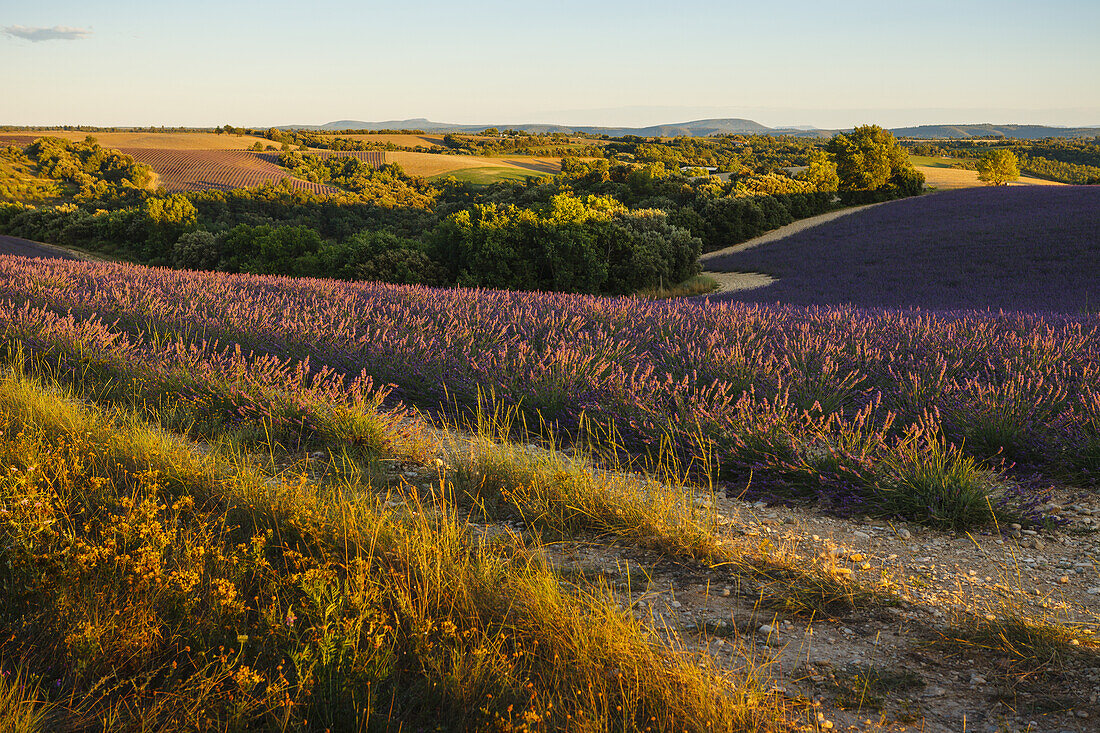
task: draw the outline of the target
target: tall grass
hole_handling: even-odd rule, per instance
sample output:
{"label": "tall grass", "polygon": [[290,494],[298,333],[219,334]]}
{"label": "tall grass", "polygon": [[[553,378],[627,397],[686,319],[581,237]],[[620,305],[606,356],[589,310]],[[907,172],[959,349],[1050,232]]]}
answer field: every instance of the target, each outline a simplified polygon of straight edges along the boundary
{"label": "tall grass", "polygon": [[655,464],[644,466],[644,472],[593,462],[591,452],[576,442],[568,455],[551,443],[540,449],[531,445],[532,436],[514,425],[517,411],[481,405],[474,424],[446,439],[454,484],[462,499],[480,514],[494,520],[510,518],[550,539],[577,538],[614,540],[717,571],[742,581],[736,584],[754,589],[766,606],[797,614],[834,616],[883,602],[887,595],[854,580],[818,558],[768,543],[735,546],[719,522],[712,490],[692,488],[690,470],[680,466],[672,452],[659,453]]}
{"label": "tall grass", "polygon": [[51,695],[59,727],[174,730],[211,729],[349,730],[430,724],[469,730],[763,730],[780,727],[789,712],[751,677],[721,675],[698,657],[674,651],[618,606],[609,589],[566,590],[535,548],[516,538],[503,544],[477,539],[446,504],[424,502],[393,513],[368,486],[325,487],[295,476],[272,477],[243,461],[234,465],[122,413],[113,415],[79,404],[27,379],[4,379],[0,392],[0,531],[5,603],[0,616],[5,656],[19,655],[35,674],[59,681]]}

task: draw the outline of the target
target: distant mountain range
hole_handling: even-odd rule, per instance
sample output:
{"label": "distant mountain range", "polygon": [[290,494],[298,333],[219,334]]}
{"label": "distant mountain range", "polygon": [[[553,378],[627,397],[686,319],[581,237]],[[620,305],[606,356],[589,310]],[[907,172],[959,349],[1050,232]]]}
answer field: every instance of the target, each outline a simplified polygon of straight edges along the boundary
{"label": "distant mountain range", "polygon": [[[839,131],[804,126],[771,128],[752,120],[736,118],[709,119],[641,127],[574,126],[552,124],[499,124],[469,125],[434,122],[424,118],[376,122],[341,120],[319,125],[287,125],[277,128],[322,131],[357,130],[419,130],[436,133],[463,132],[476,132],[493,127],[501,130],[512,129],[538,134],[554,132],[600,134],[616,137],[631,135],[642,137],[655,137],[702,136],[732,134],[775,134],[805,137],[829,137]],[[1087,137],[1100,136],[1100,126],[1071,128],[1036,125],[985,124],[927,125],[890,129],[896,136],[927,139],[962,138],[993,136],[1025,139]]]}
{"label": "distant mountain range", "polygon": [[278,128],[325,131],[346,130],[400,130],[413,129],[437,133],[460,132],[475,132],[494,127],[501,130],[512,129],[537,134],[557,132],[565,133],[576,132],[614,136],[633,135],[649,137],[702,136],[721,134],[766,134],[781,131],[785,133],[806,132],[806,128],[770,128],[751,120],[734,118],[701,120],[672,124],[666,124],[635,128],[631,127],[573,126],[554,124],[513,124],[469,125],[434,122],[424,118],[371,122],[344,120],[330,122],[323,125],[289,125]]}
{"label": "distant mountain range", "polygon": [[898,137],[923,138],[931,139],[985,137],[989,136],[1024,139],[1091,137],[1100,136],[1100,126],[1071,128],[1036,125],[1025,125],[1007,124],[997,125],[986,123],[982,124],[948,125],[925,125],[913,127],[894,128],[890,131]]}

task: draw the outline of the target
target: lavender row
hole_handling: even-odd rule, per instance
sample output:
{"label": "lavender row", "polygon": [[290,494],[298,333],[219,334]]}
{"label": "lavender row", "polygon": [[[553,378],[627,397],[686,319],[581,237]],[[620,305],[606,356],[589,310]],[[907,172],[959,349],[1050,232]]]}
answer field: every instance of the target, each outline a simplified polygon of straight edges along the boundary
{"label": "lavender row", "polygon": [[448,400],[469,405],[486,393],[539,414],[568,432],[586,420],[613,427],[630,446],[640,448],[669,437],[691,458],[713,452],[731,479],[752,470],[771,469],[787,483],[805,480],[818,492],[866,495],[884,458],[914,444],[915,431],[984,460],[1012,462],[1050,477],[1093,482],[1100,458],[1100,322],[1096,317],[922,313],[649,301],[578,296],[422,288],[168,271],[127,266],[0,260],[0,295],[14,304],[32,302],[79,318],[94,314],[148,344],[171,341],[201,350],[203,343],[237,344],[244,350],[340,375],[361,375],[394,384],[405,399],[429,406]]}

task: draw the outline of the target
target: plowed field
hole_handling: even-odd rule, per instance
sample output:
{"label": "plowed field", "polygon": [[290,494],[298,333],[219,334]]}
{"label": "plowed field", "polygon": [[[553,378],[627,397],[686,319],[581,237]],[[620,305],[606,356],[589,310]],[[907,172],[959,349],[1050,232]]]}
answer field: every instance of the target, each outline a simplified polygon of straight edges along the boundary
{"label": "plowed field", "polygon": [[292,188],[320,194],[331,194],[340,192],[336,188],[295,178],[275,163],[273,155],[245,151],[223,150],[183,150],[136,148],[121,148],[122,152],[131,155],[138,161],[149,165],[158,176],[157,184],[170,192],[216,189],[223,190],[252,187],[287,180]]}

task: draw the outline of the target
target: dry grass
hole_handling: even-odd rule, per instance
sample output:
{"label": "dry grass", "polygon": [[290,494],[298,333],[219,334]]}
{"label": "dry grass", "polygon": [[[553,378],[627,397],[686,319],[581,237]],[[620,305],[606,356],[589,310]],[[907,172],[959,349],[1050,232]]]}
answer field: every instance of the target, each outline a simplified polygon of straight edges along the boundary
{"label": "dry grass", "polygon": [[[977,171],[944,167],[923,166],[917,165],[916,169],[925,175],[927,185],[942,191],[985,186],[986,184],[978,179]],[[1065,185],[1058,182],[1021,175],[1019,179],[1014,185]]]}
{"label": "dry grass", "polygon": [[465,169],[478,168],[512,170],[534,176],[540,173],[556,173],[560,171],[560,159],[552,158],[523,157],[506,159],[476,156],[452,155],[397,151],[385,153],[387,162],[398,163],[408,175],[428,177],[442,175]]}
{"label": "dry grass", "polygon": [[662,288],[653,288],[641,291],[637,294],[641,297],[651,299],[660,299],[678,297],[688,297],[701,295],[713,292],[719,289],[720,285],[719,278],[709,274],[700,274],[678,284]]}
{"label": "dry grass", "polygon": [[[451,433],[445,441],[455,489],[462,494],[455,499],[488,520],[516,520],[543,539],[555,541],[574,537],[608,538],[699,567],[718,568],[739,586],[752,593],[763,606],[794,615],[832,617],[887,602],[886,593],[855,580],[832,560],[806,554],[799,547],[762,543],[737,543],[722,527],[711,496],[705,490],[692,488],[676,459],[665,454],[638,474],[616,464],[610,471],[597,468],[588,450],[576,445],[570,457],[553,446],[532,450],[528,441],[532,439],[515,421],[516,412],[482,409],[478,412],[475,423],[460,433]],[[604,455],[603,463],[615,460]]]}
{"label": "dry grass", "polygon": [[90,133],[79,131],[51,130],[38,132],[22,132],[0,133],[0,146],[9,138],[33,140],[38,137],[56,137],[73,141],[82,141],[90,134],[105,148],[138,148],[168,150],[245,150],[250,148],[257,142],[279,148],[275,142],[259,137],[194,132],[176,133],[110,132]]}
{"label": "dry grass", "polygon": [[[67,399],[40,383],[14,378],[0,382],[0,507],[5,566],[4,658],[27,685],[0,684],[0,729],[17,731],[50,728],[154,730],[228,730],[384,730],[433,724],[452,731],[782,730],[790,707],[755,680],[755,672],[719,673],[706,657],[675,650],[622,608],[606,587],[580,589],[560,581],[537,547],[514,535],[482,541],[437,498],[391,511],[368,483],[319,484],[291,471],[273,474],[250,456],[207,450],[155,429],[125,411],[110,413]],[[50,705],[36,703],[35,686],[49,681]]]}
{"label": "dry grass", "polygon": [[438,147],[443,147],[443,135],[426,134],[422,135],[412,134],[338,134],[333,137],[369,142],[384,143],[392,143],[396,145],[412,147],[421,146],[433,148]]}

